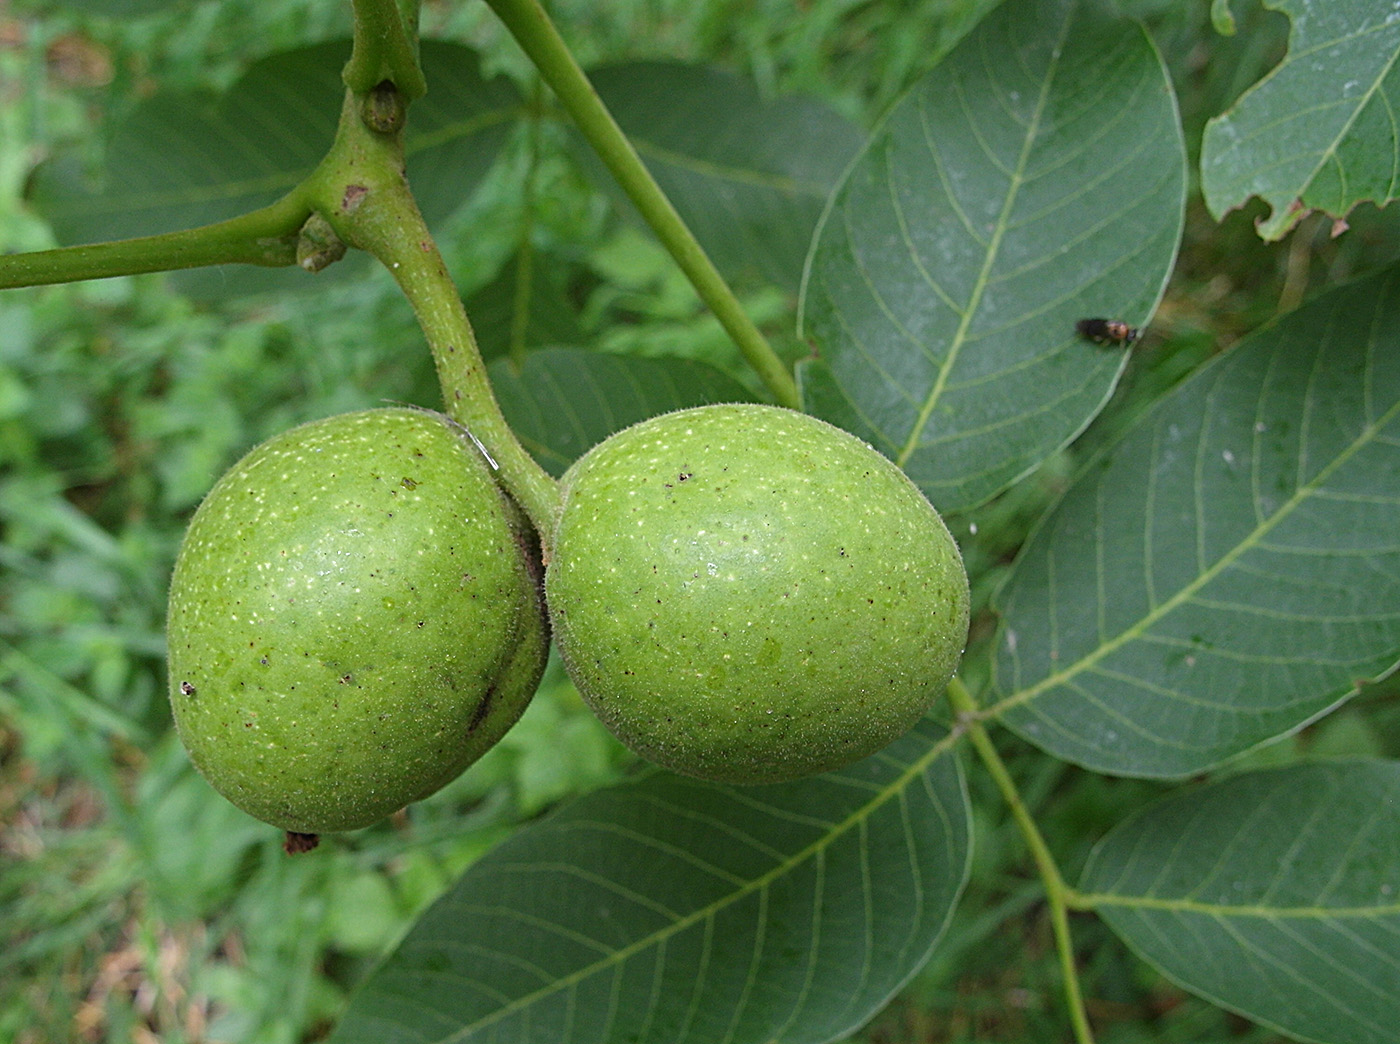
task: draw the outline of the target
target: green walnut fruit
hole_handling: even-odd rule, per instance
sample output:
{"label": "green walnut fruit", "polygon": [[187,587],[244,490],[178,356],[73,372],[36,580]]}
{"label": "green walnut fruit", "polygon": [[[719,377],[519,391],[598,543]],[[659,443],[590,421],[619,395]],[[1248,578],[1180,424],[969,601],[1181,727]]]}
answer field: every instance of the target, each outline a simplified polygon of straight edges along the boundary
{"label": "green walnut fruit", "polygon": [[181,547],[171,584],[168,627],[170,697],[178,731],[195,765],[218,791],[246,812],[293,833],[312,834],[361,828],[443,787],[505,734],[533,695],[545,662],[548,640],[529,528],[499,488],[478,450],[461,429],[434,413],[400,408],[351,413],[304,425],[259,445],[222,477],[198,509]]}
{"label": "green walnut fruit", "polygon": [[961,656],[968,629],[969,590],[959,550],[938,514],[899,468],[858,439],[826,423],[793,411],[757,405],[715,405],[658,416],[616,434],[589,451],[566,472],[546,577],[546,595],[556,641],[574,683],[605,724],[631,749],[678,772],[713,780],[746,784],[788,780],[838,767],[877,751],[909,729],[943,691]]}

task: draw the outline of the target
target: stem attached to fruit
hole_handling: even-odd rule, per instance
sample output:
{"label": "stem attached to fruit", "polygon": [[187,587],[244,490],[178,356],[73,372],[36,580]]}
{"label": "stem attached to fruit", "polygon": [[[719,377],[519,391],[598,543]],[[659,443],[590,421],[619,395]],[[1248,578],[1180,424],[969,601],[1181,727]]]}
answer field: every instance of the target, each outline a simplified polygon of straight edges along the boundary
{"label": "stem attached to fruit", "polygon": [[487,0],[577,123],[580,130],[731,337],[780,405],[801,408],[797,387],[789,371],[760,332],[657,183],[584,74],[538,0]]}
{"label": "stem attached to fruit", "polygon": [[336,140],[324,161],[306,184],[318,212],[344,241],[373,255],[388,269],[412,307],[434,357],[447,414],[466,428],[498,471],[503,485],[521,505],[547,546],[558,499],[558,485],[523,448],[506,421],[493,394],[466,311],[406,182],[400,134],[379,132],[361,118],[363,100],[348,92]]}
{"label": "stem attached to fruit", "polygon": [[982,724],[975,701],[959,678],[954,677],[948,685],[947,694],[960,727],[966,732],[1009,807],[1030,850],[1045,888],[1070,1017],[1078,1044],[1093,1044],[1093,1036],[1081,994],[1068,917],[1069,901],[1074,893],[1065,882],[1050,850],[1019,794],[1014,781]]}
{"label": "stem attached to fruit", "polygon": [[197,228],[131,239],[0,256],[0,289],[50,284],[231,263],[242,263],[273,267],[296,264],[299,230],[312,210],[300,186],[281,199],[263,208],[231,219]]}

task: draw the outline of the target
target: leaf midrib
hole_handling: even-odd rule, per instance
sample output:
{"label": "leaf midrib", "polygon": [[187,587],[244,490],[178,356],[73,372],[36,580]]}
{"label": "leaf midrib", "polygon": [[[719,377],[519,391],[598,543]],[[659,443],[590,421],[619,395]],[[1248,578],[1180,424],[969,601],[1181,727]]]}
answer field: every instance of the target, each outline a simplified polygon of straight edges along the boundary
{"label": "leaf midrib", "polygon": [[628,135],[639,154],[680,170],[721,181],[824,200],[830,187],[814,181],[802,181],[785,174],[762,170],[756,167],[742,167],[706,159],[660,145],[643,137]]}
{"label": "leaf midrib", "polygon": [[809,859],[825,851],[834,841],[865,822],[888,801],[900,794],[958,741],[961,733],[953,730],[939,740],[869,801],[833,827],[820,838],[740,888],[617,950],[605,957],[557,979],[438,1040],[438,1044],[453,1044],[484,1028],[561,990],[570,988],[585,979],[671,938],[769,885]]}
{"label": "leaf midrib", "polygon": [[1028,123],[1022,147],[1000,212],[995,223],[985,257],[935,380],[903,446],[895,458],[897,464],[903,469],[919,446],[934,411],[943,394],[983,295],[989,283],[991,271],[998,257],[1000,245],[1008,227],[1010,215],[1025,179],[1025,174],[1059,64],[1071,19],[1066,17],[1061,26],[1032,116]]}
{"label": "leaf midrib", "polygon": [[1105,907],[1205,914],[1216,917],[1229,917],[1275,919],[1362,919],[1400,915],[1400,901],[1369,906],[1328,907],[1312,905],[1275,907],[1258,904],[1217,904],[1181,898],[1175,899],[1146,896],[1130,896],[1111,893],[1080,893],[1076,898],[1075,907],[1099,909]]}
{"label": "leaf midrib", "polygon": [[[1320,151],[1318,160],[1301,180],[1295,197],[1301,202],[1327,163],[1337,158],[1340,146],[1364,110],[1371,102],[1400,58],[1400,50],[1391,55],[1365,92],[1358,96],[1350,114],[1325,148]],[[1295,24],[1290,17],[1291,26],[1288,52],[1284,59],[1261,80],[1250,88],[1227,112],[1208,121],[1207,134],[1224,134],[1222,127],[1233,122],[1245,100],[1262,92],[1266,86],[1304,58],[1349,38],[1340,37],[1301,49],[1296,49]],[[1263,124],[1244,136],[1235,136],[1227,148],[1221,149],[1207,165],[1219,169],[1224,155],[1239,152],[1250,140],[1262,136],[1271,126],[1280,125],[1297,115],[1290,112],[1277,120]],[[1286,199],[1269,199],[1266,188],[1258,194],[1274,207],[1262,228],[1265,233],[1291,224],[1292,212],[1285,207]],[[1385,30],[1386,24],[1366,28],[1366,33]],[[1350,39],[1360,38],[1363,33],[1352,33]],[[1241,205],[1245,199],[1240,199],[1234,205]],[[1283,190],[1284,197],[1291,194]]]}
{"label": "leaf midrib", "polygon": [[1042,693],[1065,683],[1082,672],[1091,668],[1126,644],[1139,638],[1158,622],[1206,586],[1248,551],[1255,547],[1299,506],[1316,493],[1331,475],[1363,447],[1368,444],[1400,414],[1399,400],[1375,421],[1362,430],[1356,439],[1308,482],[1301,484],[1273,515],[1261,522],[1231,549],[1190,583],[1146,614],[1135,624],[1099,646],[1089,654],[1044,678],[1040,681],[988,707],[984,713],[989,717],[996,717],[1035,698]]}

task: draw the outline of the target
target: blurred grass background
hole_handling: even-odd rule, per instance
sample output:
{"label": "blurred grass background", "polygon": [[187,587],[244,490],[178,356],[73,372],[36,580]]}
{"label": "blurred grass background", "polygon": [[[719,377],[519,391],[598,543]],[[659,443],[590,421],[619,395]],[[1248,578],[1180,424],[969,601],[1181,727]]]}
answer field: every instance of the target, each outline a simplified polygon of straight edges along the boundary
{"label": "blurred grass background", "polygon": [[[185,521],[215,477],[252,444],[300,421],[392,400],[435,404],[432,363],[400,298],[378,273],[347,285],[317,286],[289,271],[287,294],[194,301],[157,276],[0,293],[0,1042],[293,1043],[322,1037],[363,972],[459,872],[513,828],[572,795],[617,779],[630,760],[589,714],[555,665],[523,722],[481,762],[440,794],[371,829],[330,840],[313,857],[285,858],[278,833],[228,806],[191,769],[170,729],[163,679],[164,586]],[[225,86],[252,60],[277,49],[349,32],[345,0],[226,0],[153,5],[137,0],[0,3],[0,250],[52,246],[48,228],[23,203],[27,174],[55,145],[81,143],[96,156],[114,119],[157,86]],[[552,7],[584,62],[663,56],[715,62],[750,76],[766,93],[813,92],[866,127],[991,5],[985,0],[556,0]],[[857,1039],[870,1044],[1068,1040],[1046,922],[1021,844],[989,786],[974,772],[979,838],[973,884],[943,946],[909,988]],[[1315,289],[1396,256],[1395,216],[1367,210],[1340,241],[1316,218],[1275,248],[1257,243],[1247,211],[1216,227],[1194,202],[1177,277],[1111,413],[1086,438],[1101,438],[1202,359]],[[663,253],[610,209],[560,150],[542,163],[532,235],[537,249],[571,260],[571,291],[584,343],[607,350],[686,351],[732,369],[736,358]],[[1076,923],[1092,1013],[1108,1042],[1267,1042],[1279,1038],[1179,993],[1129,956],[1095,920]],[[1128,4],[1148,19],[1178,82],[1189,138],[1281,54],[1286,22],[1251,9],[1235,38],[1212,36],[1205,1]],[[1151,784],[1101,779],[1035,755],[1008,738],[1003,745],[1071,878],[1097,835],[1157,791]],[[464,296],[493,283],[517,245],[526,143],[518,142],[441,238]],[[1074,450],[960,528],[981,607],[1012,553],[1066,472]],[[1310,750],[1398,754],[1395,699],[1366,699],[1263,758]],[[481,4],[427,1],[424,32],[477,45],[492,68],[523,77],[524,62]],[[776,338],[791,337],[794,301],[757,287],[748,298]],[[149,13],[113,19],[102,11],[124,7]]]}

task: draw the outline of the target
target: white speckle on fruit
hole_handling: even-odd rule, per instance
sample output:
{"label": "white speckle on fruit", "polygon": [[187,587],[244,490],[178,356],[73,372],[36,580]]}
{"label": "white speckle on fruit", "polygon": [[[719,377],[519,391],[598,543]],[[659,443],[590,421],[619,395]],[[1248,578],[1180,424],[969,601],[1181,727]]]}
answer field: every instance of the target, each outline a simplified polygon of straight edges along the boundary
{"label": "white speckle on fruit", "polygon": [[[177,681],[171,690],[177,725],[197,767],[236,805],[284,829],[311,832],[354,829],[424,796],[425,779],[445,782],[504,733],[532,694],[547,649],[542,624],[520,630],[520,622],[538,619],[535,586],[519,557],[510,507],[478,457],[437,417],[425,411],[390,409],[332,418],[294,429],[254,449],[215,486],[196,515],[176,563],[169,618],[170,676],[198,688],[199,700],[181,699]],[[387,476],[408,474],[434,492],[401,493],[395,513],[375,512]],[[274,736],[261,743],[251,703],[280,711],[267,717]],[[411,627],[430,607],[444,625]],[[483,584],[464,587],[457,582],[464,564]],[[385,715],[387,707],[413,705],[413,719]],[[486,716],[479,715],[481,693],[493,693]],[[432,738],[451,734],[466,739],[450,746]],[[357,757],[365,759],[365,772],[344,770]],[[452,663],[452,678],[430,664]],[[500,597],[477,597],[482,586]]]}
{"label": "white speckle on fruit", "polygon": [[[608,438],[571,466],[546,582],[563,660],[585,698],[627,745],[679,771],[734,782],[763,782],[821,771],[878,749],[923,714],[956,663],[966,634],[966,581],[956,547],[928,503],[896,468],[861,442],[817,420],[773,407],[725,405],[655,418]],[[631,504],[644,500],[648,526],[627,526],[600,491],[624,490]],[[861,681],[872,663],[887,665],[876,705]],[[700,464],[700,498],[673,492],[697,473]],[[792,724],[777,735],[768,728],[774,710]],[[719,690],[737,698],[723,713],[712,702]],[[907,573],[896,602],[892,580]],[[626,610],[651,606],[640,622]],[[912,546],[926,546],[930,554],[911,559]],[[842,568],[830,568],[837,545]],[[658,484],[673,493],[658,501]],[[820,575],[822,588],[803,585]]]}

